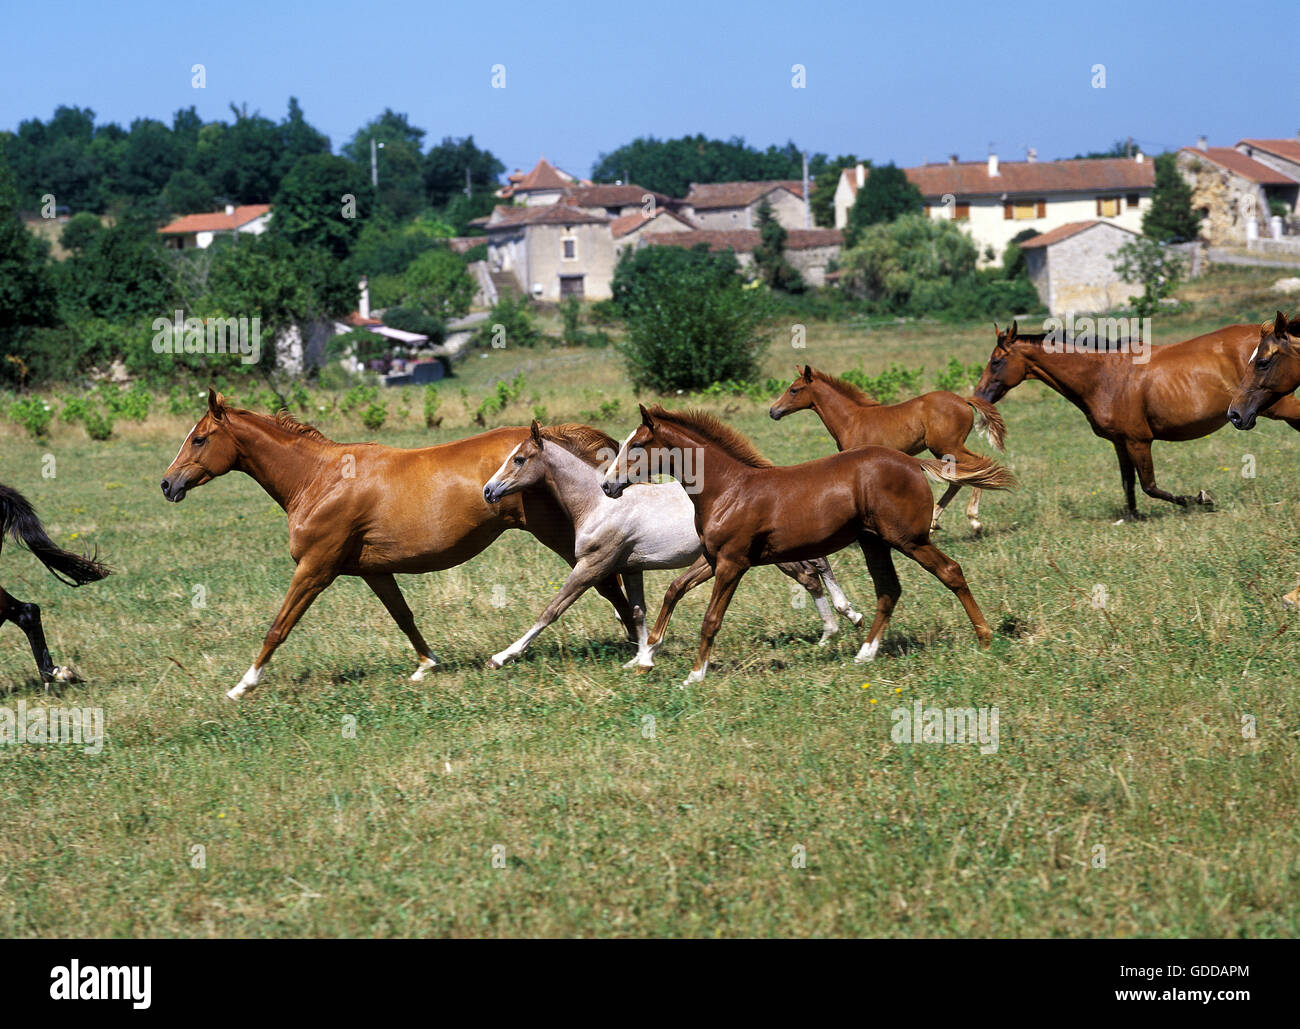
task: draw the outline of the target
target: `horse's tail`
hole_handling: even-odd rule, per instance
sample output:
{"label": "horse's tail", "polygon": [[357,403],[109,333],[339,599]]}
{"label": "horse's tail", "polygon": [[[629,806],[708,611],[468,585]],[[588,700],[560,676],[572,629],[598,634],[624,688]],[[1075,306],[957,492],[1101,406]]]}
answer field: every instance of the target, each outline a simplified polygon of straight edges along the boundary
{"label": "horse's tail", "polygon": [[935,459],[919,459],[919,463],[927,476],[937,483],[952,483],[993,490],[1011,490],[1018,484],[1013,473],[990,458],[978,457],[974,460],[963,464]]}
{"label": "horse's tail", "polygon": [[975,413],[975,430],[1000,452],[1004,450],[1006,427],[1004,420],[993,404],[977,397],[970,397],[965,399]]}
{"label": "horse's tail", "polygon": [[6,534],[27,547],[61,582],[74,587],[105,578],[110,571],[94,557],[81,556],[61,549],[49,538],[29,502],[14,489],[0,485],[0,537]]}

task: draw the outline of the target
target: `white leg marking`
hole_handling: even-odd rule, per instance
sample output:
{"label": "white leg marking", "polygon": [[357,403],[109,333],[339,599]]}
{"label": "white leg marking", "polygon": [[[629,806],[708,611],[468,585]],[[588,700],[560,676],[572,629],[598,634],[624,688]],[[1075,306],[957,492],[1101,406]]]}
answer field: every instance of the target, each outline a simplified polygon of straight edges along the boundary
{"label": "white leg marking", "polygon": [[823,622],[823,634],[817,646],[824,646],[831,637],[835,635],[839,627],[830,603],[824,595],[814,598],[815,606]]}
{"label": "white leg marking", "polygon": [[880,644],[880,638],[866,642],[855,657],[855,663],[866,663],[872,661],[877,654]]}
{"label": "white leg marking", "polygon": [[251,666],[239,683],[226,694],[228,699],[237,700],[257,686],[261,677],[261,670]]}
{"label": "white leg marking", "polygon": [[700,682],[704,680],[708,666],[708,661],[705,661],[703,665],[698,669],[691,671],[679,688],[685,688],[685,686]]}
{"label": "white leg marking", "polygon": [[417,668],[410,678],[410,681],[422,681],[425,677],[426,672],[438,665],[438,661],[435,655],[430,654],[426,657],[422,658]]}

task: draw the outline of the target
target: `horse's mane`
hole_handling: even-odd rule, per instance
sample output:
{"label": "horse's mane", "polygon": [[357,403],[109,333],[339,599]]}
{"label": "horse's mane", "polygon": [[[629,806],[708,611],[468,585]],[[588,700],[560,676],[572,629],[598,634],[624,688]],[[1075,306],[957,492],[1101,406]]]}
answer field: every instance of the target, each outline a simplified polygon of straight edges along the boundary
{"label": "horse's mane", "polygon": [[773,467],[773,463],[762,456],[746,437],[711,414],[698,409],[674,411],[668,411],[660,405],[655,405],[648,410],[653,418],[664,420],[697,433],[718,446],[736,460],[751,467],[762,468]]}
{"label": "horse's mane", "polygon": [[[1115,340],[1097,340],[1095,333],[1093,339],[1088,345],[1090,349],[1086,352],[1092,354],[1126,353],[1133,341],[1127,335]],[[1040,347],[1047,341],[1048,333],[1017,333],[1012,343],[1022,342]],[[1148,341],[1141,341],[1145,346]]]}
{"label": "horse's mane", "polygon": [[812,373],[815,379],[822,381],[836,390],[849,399],[863,406],[880,406],[880,402],[866,394],[861,388],[846,380],[815,369]]}
{"label": "horse's mane", "polygon": [[618,442],[600,430],[580,423],[563,423],[541,428],[543,438],[559,445],[572,454],[585,462],[594,466],[600,466],[613,457],[619,449]]}
{"label": "horse's mane", "polygon": [[315,427],[309,424],[301,422],[292,417],[287,408],[282,408],[274,415],[274,421],[277,426],[285,430],[317,441],[330,443],[334,441],[329,439]]}
{"label": "horse's mane", "polygon": [[[1292,336],[1300,334],[1300,316],[1288,319],[1287,333]],[[1260,324],[1260,331],[1265,334],[1271,334],[1275,327],[1275,320],[1266,320]]]}

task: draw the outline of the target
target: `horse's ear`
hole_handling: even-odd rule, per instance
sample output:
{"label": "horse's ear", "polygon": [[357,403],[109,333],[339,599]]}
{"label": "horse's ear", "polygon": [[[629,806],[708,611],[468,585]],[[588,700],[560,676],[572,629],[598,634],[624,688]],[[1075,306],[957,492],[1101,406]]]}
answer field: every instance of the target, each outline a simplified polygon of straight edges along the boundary
{"label": "horse's ear", "polygon": [[533,442],[539,447],[541,447],[543,440],[540,423],[534,418],[531,423],[530,428],[530,435]]}
{"label": "horse's ear", "polygon": [[648,428],[653,429],[654,423],[652,418],[649,412],[643,404],[638,404],[642,419],[642,424]]}
{"label": "horse's ear", "polygon": [[810,365],[805,365],[802,371],[802,377],[805,383],[810,383],[813,381],[813,377],[812,370]]}
{"label": "horse's ear", "polygon": [[215,420],[220,420],[224,417],[226,409],[226,402],[224,396],[210,387],[208,395],[208,402],[209,412]]}
{"label": "horse's ear", "polygon": [[1288,320],[1285,314],[1279,310],[1276,315],[1273,332],[1275,337],[1280,340],[1287,338],[1288,332]]}
{"label": "horse's ear", "polygon": [[1010,342],[1017,338],[1018,334],[1018,321],[1014,319],[1007,335],[1007,342]]}

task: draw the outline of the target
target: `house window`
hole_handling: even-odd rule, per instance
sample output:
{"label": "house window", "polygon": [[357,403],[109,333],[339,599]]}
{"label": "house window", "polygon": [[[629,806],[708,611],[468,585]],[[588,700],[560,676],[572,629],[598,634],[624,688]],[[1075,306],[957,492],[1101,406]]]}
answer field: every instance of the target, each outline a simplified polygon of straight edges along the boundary
{"label": "house window", "polygon": [[1097,197],[1097,208],[1096,212],[1099,217],[1117,217],[1120,213],[1120,197],[1116,196],[1109,197]]}
{"label": "house window", "polygon": [[954,220],[959,221],[965,221],[970,219],[970,203],[957,202],[954,207]]}
{"label": "house window", "polygon": [[1018,201],[1014,202],[1013,216],[1014,220],[1029,220],[1037,217],[1038,204],[1032,200]]}
{"label": "house window", "polygon": [[1131,209],[1140,207],[1140,194],[1128,194],[1126,200],[1127,207]]}
{"label": "house window", "polygon": [[577,259],[577,241],[575,237],[564,237],[562,240],[562,259],[571,261]]}

